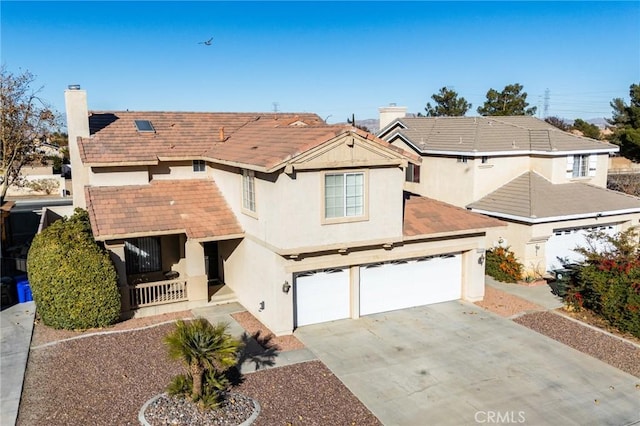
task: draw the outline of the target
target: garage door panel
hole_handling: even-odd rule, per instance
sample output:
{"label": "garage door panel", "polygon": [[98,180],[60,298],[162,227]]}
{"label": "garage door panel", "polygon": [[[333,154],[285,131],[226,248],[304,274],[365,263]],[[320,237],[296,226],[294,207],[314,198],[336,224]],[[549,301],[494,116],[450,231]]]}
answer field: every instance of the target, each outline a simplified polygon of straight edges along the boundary
{"label": "garage door panel", "polygon": [[[583,260],[583,256],[574,250],[578,247],[582,247],[586,246],[586,237],[592,228],[587,228],[556,229],[545,245],[546,270],[551,270],[563,267],[559,259],[567,259],[569,263],[579,262]],[[618,225],[605,225],[597,227],[597,229],[613,237],[618,231]],[[594,247],[599,251],[605,247]]]}
{"label": "garage door panel", "polygon": [[296,312],[296,326],[301,326],[330,321],[347,318],[350,316],[350,282],[348,269],[335,269],[335,270],[306,273],[297,276],[295,286]]}
{"label": "garage door panel", "polygon": [[360,268],[360,314],[364,315],[453,300],[461,299],[461,256],[458,254],[445,257],[433,257],[407,261],[365,266]]}

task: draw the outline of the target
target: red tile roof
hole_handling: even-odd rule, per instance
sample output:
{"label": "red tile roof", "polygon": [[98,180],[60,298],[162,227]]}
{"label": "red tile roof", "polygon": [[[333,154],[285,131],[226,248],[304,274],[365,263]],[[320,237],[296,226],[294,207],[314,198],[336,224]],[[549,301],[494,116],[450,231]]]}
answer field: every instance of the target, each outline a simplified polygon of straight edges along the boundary
{"label": "red tile roof", "polygon": [[[352,132],[416,161],[420,161],[419,156],[392,146],[371,134],[350,126],[338,125],[327,125],[316,114],[199,113],[163,112],[127,112],[94,113],[89,117],[92,137],[83,139],[80,144],[80,152],[83,163],[90,165],[97,164],[124,164],[141,163],[154,164],[160,159],[206,159],[257,166],[268,170],[343,133]],[[156,132],[138,132],[133,120],[150,120]]]}
{"label": "red tile roof", "polygon": [[210,180],[156,180],[147,185],[139,185],[112,187],[86,187],[87,207],[95,237],[99,240],[158,234],[184,233],[190,238],[201,239],[218,239],[222,237],[242,234],[243,230],[215,183]]}
{"label": "red tile roof", "polygon": [[405,197],[403,232],[405,237],[415,237],[425,235],[464,231],[472,231],[487,228],[502,226],[507,226],[504,222],[479,214],[439,201],[429,198],[410,194]]}

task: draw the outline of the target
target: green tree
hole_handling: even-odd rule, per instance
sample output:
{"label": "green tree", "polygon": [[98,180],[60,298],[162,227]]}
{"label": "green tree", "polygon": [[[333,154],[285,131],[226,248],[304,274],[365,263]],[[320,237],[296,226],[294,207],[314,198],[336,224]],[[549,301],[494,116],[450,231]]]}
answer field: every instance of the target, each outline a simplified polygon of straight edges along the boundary
{"label": "green tree", "polygon": [[483,116],[501,116],[524,115],[534,115],[537,109],[536,107],[526,108],[530,105],[526,101],[527,93],[522,91],[523,86],[517,83],[506,86],[501,93],[491,88],[486,95],[486,100],[482,106],[477,108],[477,112]]}
{"label": "green tree", "polygon": [[181,320],[177,321],[175,330],[167,335],[164,340],[171,358],[182,361],[189,374],[176,376],[168,389],[171,395],[180,394],[188,396],[195,402],[200,401],[203,405],[211,408],[217,406],[219,399],[219,391],[227,388],[229,383],[224,374],[227,369],[235,365],[237,361],[238,352],[242,343],[227,333],[227,324],[219,323],[214,326],[203,318],[198,318],[192,321],[186,322]]}
{"label": "green tree", "polygon": [[613,110],[612,118],[607,120],[612,127],[613,131],[610,141],[620,146],[620,152],[623,156],[636,162],[640,162],[640,84],[632,84],[629,91],[630,97],[630,102],[628,106],[621,98],[614,98],[610,104]]}
{"label": "green tree", "polygon": [[601,132],[598,126],[594,124],[589,123],[581,119],[576,119],[573,124],[572,128],[581,132],[583,136],[594,139],[601,140]]}
{"label": "green tree", "polygon": [[556,127],[561,130],[566,131],[570,130],[571,127],[567,122],[560,118],[556,116],[545,117],[544,121]]}
{"label": "green tree", "polygon": [[[426,115],[430,117],[447,116],[464,116],[468,110],[472,107],[472,104],[468,103],[464,97],[458,97],[458,93],[443,86],[438,93],[432,95],[431,98],[436,102],[433,106],[428,102],[425,107]],[[423,113],[418,113],[418,116],[423,116]]]}
{"label": "green tree", "polygon": [[48,104],[37,95],[41,89],[32,90],[31,86],[36,78],[28,71],[18,75],[11,74],[4,65],[0,70],[0,136],[2,140],[2,162],[0,166],[0,203],[2,203],[9,186],[13,184],[20,184],[20,171],[23,166],[38,159],[39,155],[35,148],[42,142],[46,141],[53,130],[59,126],[59,120],[57,116]]}
{"label": "green tree", "polygon": [[83,329],[107,326],[114,323],[119,317],[121,308],[119,291],[116,271],[107,253],[94,241],[87,212],[81,209],[77,209],[69,219],[62,219],[55,222],[35,236],[29,251],[27,261],[30,282],[38,312],[44,324],[55,328],[70,329]]}

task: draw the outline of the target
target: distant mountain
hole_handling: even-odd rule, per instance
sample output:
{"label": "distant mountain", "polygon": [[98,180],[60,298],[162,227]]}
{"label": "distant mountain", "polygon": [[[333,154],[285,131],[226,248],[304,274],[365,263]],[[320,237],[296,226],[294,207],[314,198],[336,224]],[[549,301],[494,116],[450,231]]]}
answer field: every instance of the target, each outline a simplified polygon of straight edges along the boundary
{"label": "distant mountain", "polygon": [[585,120],[587,123],[594,124],[600,128],[602,129],[606,128],[606,127],[608,124],[605,118],[595,118],[591,119]]}
{"label": "distant mountain", "polygon": [[[369,119],[359,120],[355,120],[357,126],[366,127],[370,133],[375,134],[377,134],[379,130],[379,119]],[[346,125],[349,123],[343,122],[341,123],[335,123],[337,124],[342,125]]]}

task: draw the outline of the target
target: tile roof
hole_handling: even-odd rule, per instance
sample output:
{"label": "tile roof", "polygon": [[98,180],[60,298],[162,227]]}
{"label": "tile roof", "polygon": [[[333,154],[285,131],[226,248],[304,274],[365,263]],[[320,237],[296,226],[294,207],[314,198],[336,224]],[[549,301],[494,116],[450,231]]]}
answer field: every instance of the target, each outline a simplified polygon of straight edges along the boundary
{"label": "tile roof", "polygon": [[618,146],[609,143],[571,134],[560,130],[544,121],[529,116],[487,117],[407,117],[399,120],[404,128],[392,124],[381,132],[380,136],[387,140],[397,133],[407,139],[421,151],[427,153],[445,152],[450,153],[464,153],[468,155],[483,155],[500,152],[506,154],[527,152],[558,153],[570,151],[589,151],[618,152]]}
{"label": "tile roof", "polygon": [[146,185],[138,185],[111,187],[86,187],[87,207],[95,237],[100,240],[138,236],[167,234],[184,232],[189,238],[202,239],[218,239],[222,237],[242,234],[243,230],[238,223],[236,218],[213,180],[155,180]]}
{"label": "tile roof", "polygon": [[603,214],[626,211],[640,212],[640,199],[629,195],[584,183],[575,182],[563,184],[553,184],[545,178],[534,172],[528,172],[521,175],[500,188],[468,206],[473,210],[485,212],[501,217],[519,218],[524,221],[531,222],[543,222],[553,218]]}
{"label": "tile roof", "polygon": [[[160,159],[207,159],[258,166],[265,169],[275,167],[291,158],[346,132],[352,132],[389,148],[389,144],[370,134],[350,126],[338,125],[327,125],[318,115],[306,113],[294,114],[276,113],[197,113],[175,112],[126,112],[93,112],[89,117],[91,137],[83,139],[79,145],[82,162],[89,165],[102,164],[154,164]],[[137,132],[133,120],[150,120],[156,132]],[[401,150],[394,150],[416,160],[420,160]]]}
{"label": "tile roof", "polygon": [[467,231],[472,232],[492,227],[505,226],[506,224],[498,220],[479,214],[471,212],[462,208],[429,198],[406,193],[405,195],[403,233],[405,237],[427,236],[425,235]]}

